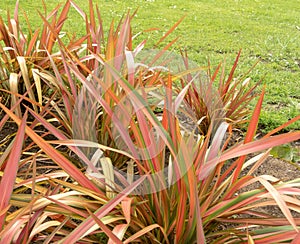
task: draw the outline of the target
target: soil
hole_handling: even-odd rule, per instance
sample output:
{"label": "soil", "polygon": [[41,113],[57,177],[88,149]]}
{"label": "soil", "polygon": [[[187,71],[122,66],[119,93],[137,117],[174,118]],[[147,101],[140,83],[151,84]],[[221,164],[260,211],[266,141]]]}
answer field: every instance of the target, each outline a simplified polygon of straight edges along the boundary
{"label": "soil", "polygon": [[[289,162],[271,157],[270,157],[256,170],[255,174],[258,175],[262,175],[266,174],[271,175],[277,178],[282,181],[287,181],[292,180],[296,178],[300,178],[300,170],[294,165],[289,163]],[[296,163],[300,166],[300,161]]]}

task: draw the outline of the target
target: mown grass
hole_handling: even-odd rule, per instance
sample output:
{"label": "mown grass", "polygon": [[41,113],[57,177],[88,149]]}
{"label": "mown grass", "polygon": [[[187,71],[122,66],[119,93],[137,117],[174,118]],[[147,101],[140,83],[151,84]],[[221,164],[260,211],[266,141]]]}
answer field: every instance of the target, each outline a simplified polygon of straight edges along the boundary
{"label": "mown grass", "polygon": [[[243,49],[239,73],[248,70],[258,59],[262,60],[250,75],[254,82],[263,79],[267,91],[260,123],[261,129],[267,131],[283,123],[300,113],[300,32],[297,28],[300,24],[299,16],[300,8],[299,1],[295,0],[286,1],[274,0],[253,1],[249,0],[236,0],[224,1],[220,0],[208,1],[191,0],[187,1],[177,0],[167,3],[163,1],[147,0],[123,1],[119,0],[107,1],[94,1],[100,8],[105,28],[109,29],[109,24],[112,18],[117,20],[129,10],[133,11],[139,7],[137,15],[132,24],[135,33],[154,27],[158,31],[144,32],[136,39],[148,39],[149,48],[153,46],[152,40],[156,40],[182,16],[187,16],[174,33],[169,38],[180,36],[176,47],[188,49],[190,59],[201,65],[206,65],[209,58],[213,66],[225,58],[231,65],[239,49]],[[24,1],[20,0],[20,7],[29,17],[31,23],[37,28],[41,23],[37,10],[43,12],[42,1]],[[79,35],[83,34],[84,23],[74,9],[70,15],[65,30],[71,33],[75,32]],[[2,17],[6,17],[6,9],[10,10],[12,15],[16,1],[2,0],[0,4],[0,13]],[[88,11],[88,1],[75,1],[86,11]],[[48,9],[52,9],[59,1],[47,0]],[[289,129],[295,129],[300,127],[299,121]]]}

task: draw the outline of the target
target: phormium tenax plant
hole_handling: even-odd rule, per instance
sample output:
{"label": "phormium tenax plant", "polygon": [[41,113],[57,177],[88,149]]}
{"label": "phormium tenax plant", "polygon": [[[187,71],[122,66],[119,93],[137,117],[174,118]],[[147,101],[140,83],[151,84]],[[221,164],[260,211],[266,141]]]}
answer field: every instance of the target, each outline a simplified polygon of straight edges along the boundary
{"label": "phormium tenax plant", "polygon": [[[164,48],[147,47],[146,40],[134,46],[131,24],[134,14],[127,13],[117,24],[112,22],[108,34],[104,33],[99,9],[91,1],[88,15],[72,1],[68,0],[62,8],[56,8],[47,15],[39,14],[43,24],[41,30],[31,31],[32,35],[23,34],[18,18],[18,3],[13,18],[9,16],[7,22],[1,19],[1,112],[0,203],[0,239],[2,243],[40,242],[47,243],[138,243],[262,243],[297,242],[300,238],[299,231],[300,219],[294,215],[300,211],[300,178],[285,182],[270,175],[258,175],[254,172],[268,157],[272,147],[300,139],[300,132],[277,133],[289,125],[299,120],[300,116],[293,118],[278,128],[259,138],[255,137],[265,91],[260,92],[254,111],[247,110],[257,84],[250,86],[248,75],[235,75],[240,53],[228,74],[223,63],[216,67],[199,67],[189,59],[186,53],[177,54],[169,50],[176,40],[167,42],[167,38],[180,23],[182,18],[158,41]],[[86,34],[76,40],[66,40],[60,34],[71,8],[75,9],[86,27]],[[245,122],[246,116],[251,116],[242,142],[231,145],[230,140],[234,128]],[[266,206],[274,206],[280,210],[281,216],[274,216],[262,210]]]}

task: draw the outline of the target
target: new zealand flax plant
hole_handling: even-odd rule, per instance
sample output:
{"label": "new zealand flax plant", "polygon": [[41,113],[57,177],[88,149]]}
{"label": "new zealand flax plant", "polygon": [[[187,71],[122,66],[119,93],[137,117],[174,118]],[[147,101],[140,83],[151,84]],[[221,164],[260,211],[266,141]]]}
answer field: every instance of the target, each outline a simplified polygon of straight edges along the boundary
{"label": "new zealand flax plant", "polygon": [[[218,65],[214,71],[208,61],[208,68],[206,71],[206,75],[202,76],[190,86],[184,99],[185,109],[185,115],[192,114],[195,116],[196,122],[199,121],[199,132],[206,135],[210,123],[211,117],[215,117],[226,118],[226,121],[236,128],[246,123],[249,118],[249,103],[258,95],[255,92],[256,87],[261,83],[261,81],[251,84],[250,80],[247,76],[255,66],[257,63],[253,65],[253,67],[244,74],[235,76],[236,69],[241,55],[241,50],[240,50],[233,65],[227,75],[225,60]],[[176,88],[179,92],[184,88],[193,77],[189,74],[186,79],[181,79],[180,83],[177,84]],[[187,52],[182,52],[182,55],[185,69],[191,69],[191,65]],[[218,95],[214,97],[213,93],[217,93]],[[196,64],[192,63],[193,67]]]}
{"label": "new zealand flax plant", "polygon": [[[26,96],[22,101],[25,105],[30,106],[37,112],[39,105],[45,103],[46,96],[50,96],[56,94],[57,90],[65,92],[59,96],[68,96],[70,92],[75,93],[76,87],[75,82],[69,83],[71,92],[64,89],[64,84],[59,83],[52,80],[51,76],[54,72],[50,61],[54,62],[58,70],[62,75],[65,73],[57,42],[58,35],[61,34],[64,42],[69,51],[76,53],[86,39],[86,37],[75,39],[62,34],[62,30],[72,2],[67,1],[62,10],[63,11],[59,11],[59,5],[49,13],[47,15],[46,7],[43,3],[44,13],[37,12],[41,19],[47,21],[49,25],[41,25],[41,27],[33,30],[25,13],[25,18],[27,25],[27,34],[22,29],[19,17],[19,2],[17,1],[13,16],[7,11],[7,23],[0,15],[0,50],[1,54],[0,71],[0,80],[1,78],[0,88],[2,89],[3,99],[9,97],[6,93],[14,94],[9,101],[12,105],[16,103],[18,94]],[[16,111],[19,115],[21,111],[19,107]]]}
{"label": "new zealand flax plant", "polygon": [[[1,138],[0,177],[0,239],[1,243],[41,242],[46,243],[207,243],[264,243],[297,242],[300,238],[299,230],[300,220],[291,213],[300,211],[300,178],[285,182],[270,175],[256,175],[255,171],[267,158],[272,147],[300,139],[299,130],[283,134],[277,133],[293,122],[300,120],[300,115],[259,139],[255,138],[259,115],[265,91],[261,93],[251,117],[245,137],[241,143],[233,145],[229,143],[233,120],[238,122],[239,116],[229,118],[227,108],[234,107],[222,92],[224,88],[208,89],[203,100],[209,108],[225,109],[216,116],[210,116],[202,133],[197,134],[202,121],[196,111],[187,106],[188,99],[202,96],[193,85],[203,85],[203,72],[207,75],[208,70],[201,67],[192,68],[184,65],[178,73],[171,70],[171,58],[166,51],[174,42],[173,40],[149,59],[139,58],[146,46],[144,42],[134,46],[131,25],[132,15],[125,15],[116,27],[112,22],[108,36],[105,40],[99,9],[90,2],[89,14],[85,14],[73,1],[67,1],[61,12],[66,12],[71,6],[75,8],[86,24],[86,35],[81,38],[85,53],[79,48],[71,49],[60,39],[58,30],[50,24],[54,21],[41,16],[44,26],[57,39],[59,64],[49,51],[44,58],[49,63],[48,76],[42,78],[46,84],[53,84],[54,93],[43,93],[43,103],[35,103],[39,109],[25,107],[25,113],[17,114],[20,103],[31,98],[14,90],[2,89],[7,96],[15,96],[15,101],[10,104],[1,101],[0,105],[4,115],[0,121],[1,133],[9,124],[16,123],[17,129],[8,137]],[[186,124],[182,120],[185,109],[190,109],[194,128],[183,133]],[[282,212],[282,216],[275,217],[261,210],[266,206],[275,206]],[[159,40],[163,43],[180,22],[180,20]],[[249,97],[238,95],[238,104],[248,103]],[[228,83],[228,90],[236,84],[233,78]],[[215,114],[213,110],[203,116]],[[217,104],[208,104],[210,100]]]}

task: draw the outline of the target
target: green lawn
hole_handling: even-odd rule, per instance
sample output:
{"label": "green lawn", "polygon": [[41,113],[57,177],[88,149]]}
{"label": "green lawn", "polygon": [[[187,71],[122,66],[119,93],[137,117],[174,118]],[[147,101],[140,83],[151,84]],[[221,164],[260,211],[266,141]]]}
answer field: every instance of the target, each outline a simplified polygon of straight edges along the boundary
{"label": "green lawn", "polygon": [[[243,50],[239,69],[240,73],[249,69],[260,57],[262,61],[250,75],[254,82],[262,78],[266,86],[267,92],[264,104],[264,108],[261,118],[261,126],[268,130],[299,114],[300,110],[300,32],[297,28],[300,24],[300,5],[298,0],[264,0],[260,1],[246,0],[208,0],[204,1],[196,0],[183,1],[179,0],[168,1],[148,0],[123,1],[119,0],[93,1],[99,5],[106,29],[112,18],[117,20],[129,9],[133,11],[139,6],[137,15],[132,24],[135,33],[154,27],[159,28],[159,31],[151,32],[145,32],[139,36],[137,40],[149,39],[149,49],[154,39],[156,40],[182,16],[186,15],[185,19],[169,39],[170,40],[176,36],[181,36],[176,46],[188,49],[190,58],[200,65],[206,65],[208,57],[214,66],[226,57],[227,62],[231,64],[239,49]],[[20,8],[28,14],[30,20],[34,27],[38,27],[41,23],[36,10],[43,11],[42,1],[20,0]],[[79,35],[83,33],[84,23],[73,9],[66,29],[71,32],[75,32]],[[8,9],[13,13],[15,2],[10,0],[1,0],[0,5],[0,14],[4,18]],[[80,7],[88,11],[88,1],[74,0]],[[56,5],[57,1],[47,0],[48,11]],[[291,128],[300,128],[299,122]]]}

